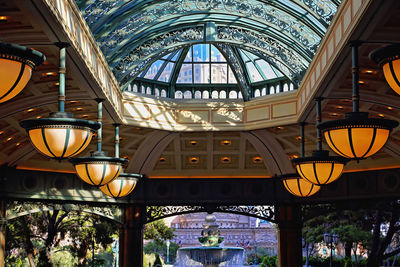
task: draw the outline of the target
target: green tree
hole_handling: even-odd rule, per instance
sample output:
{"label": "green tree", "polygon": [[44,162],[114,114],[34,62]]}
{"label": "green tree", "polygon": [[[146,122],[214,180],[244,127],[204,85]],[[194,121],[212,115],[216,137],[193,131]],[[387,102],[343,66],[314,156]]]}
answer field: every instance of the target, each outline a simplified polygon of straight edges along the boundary
{"label": "green tree", "polygon": [[158,243],[162,244],[164,240],[165,241],[174,237],[174,229],[169,228],[165,223],[163,219],[146,224],[145,227],[144,234],[144,238],[149,240],[153,240]]}

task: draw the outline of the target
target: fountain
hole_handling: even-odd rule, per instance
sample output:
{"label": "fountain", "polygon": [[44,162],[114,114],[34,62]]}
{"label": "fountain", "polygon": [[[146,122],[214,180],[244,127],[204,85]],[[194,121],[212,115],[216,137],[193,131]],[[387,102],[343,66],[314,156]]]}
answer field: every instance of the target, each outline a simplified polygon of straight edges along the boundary
{"label": "fountain", "polygon": [[199,263],[204,267],[234,266],[243,266],[244,258],[244,249],[235,247],[219,247],[223,240],[223,238],[219,236],[220,233],[218,224],[216,224],[216,219],[214,215],[208,214],[203,225],[203,229],[199,238],[199,242],[201,243],[202,247],[190,247],[178,249],[177,256],[177,266],[182,267],[197,267]]}

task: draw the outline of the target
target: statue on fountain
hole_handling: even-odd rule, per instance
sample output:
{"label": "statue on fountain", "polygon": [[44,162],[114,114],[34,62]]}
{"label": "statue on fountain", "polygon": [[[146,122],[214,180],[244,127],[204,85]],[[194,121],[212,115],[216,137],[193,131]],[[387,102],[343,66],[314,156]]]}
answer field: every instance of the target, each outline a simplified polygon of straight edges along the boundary
{"label": "statue on fountain", "polygon": [[223,242],[224,238],[219,236],[220,235],[219,226],[216,222],[216,217],[212,214],[207,214],[206,219],[205,217],[205,222],[203,225],[203,229],[201,232],[201,237],[198,238],[199,242],[201,243],[203,247],[219,247],[222,242]]}

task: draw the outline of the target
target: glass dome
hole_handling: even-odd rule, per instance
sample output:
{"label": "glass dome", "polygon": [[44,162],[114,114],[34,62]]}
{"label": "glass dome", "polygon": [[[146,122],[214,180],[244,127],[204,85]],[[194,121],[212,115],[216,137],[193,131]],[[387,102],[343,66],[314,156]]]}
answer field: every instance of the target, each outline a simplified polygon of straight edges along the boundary
{"label": "glass dome", "polygon": [[257,97],[265,95],[294,90],[294,84],[273,65],[261,57],[243,49],[237,48],[238,49],[230,48],[236,52],[233,61],[238,62],[242,68],[242,71],[233,71],[233,64],[215,44],[196,44],[175,51],[161,57],[152,63],[129,84],[126,91],[150,95],[180,99],[243,99],[243,93],[238,81],[245,81],[250,89],[251,97]]}
{"label": "glass dome", "polygon": [[259,96],[293,90],[298,87],[327,30],[340,4],[341,0],[276,0],[272,1],[256,0],[165,0],[155,1],[139,0],[135,1],[121,0],[96,1],[88,0],[74,0],[80,10],[122,90],[173,98],[242,98],[246,100]]}

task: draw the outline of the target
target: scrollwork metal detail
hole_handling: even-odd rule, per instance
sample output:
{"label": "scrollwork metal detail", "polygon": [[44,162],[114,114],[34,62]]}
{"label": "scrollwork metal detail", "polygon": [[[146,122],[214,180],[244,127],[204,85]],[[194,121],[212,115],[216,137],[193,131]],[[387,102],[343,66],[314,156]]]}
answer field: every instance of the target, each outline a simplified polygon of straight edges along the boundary
{"label": "scrollwork metal detail", "polygon": [[254,217],[273,222],[276,222],[276,217],[275,210],[273,206],[212,206],[214,207],[208,206],[148,206],[146,212],[146,223],[172,216],[190,213],[199,212],[221,212],[239,214]]}
{"label": "scrollwork metal detail", "polygon": [[60,210],[67,211],[73,211],[86,212],[96,214],[110,219],[118,222],[122,224],[122,211],[119,207],[115,206],[92,206],[85,204],[62,204],[52,203],[30,202],[21,202],[15,201],[7,204],[6,211],[6,219],[9,220],[22,216],[39,212],[48,211]]}
{"label": "scrollwork metal detail", "polygon": [[203,27],[195,27],[193,28],[187,28],[163,34],[152,39],[146,42],[134,49],[118,63],[114,70],[114,73],[122,85],[125,81],[121,79],[127,75],[134,79],[143,69],[155,60],[151,56],[157,53],[167,54],[181,47],[189,42],[200,41],[204,39]]}

